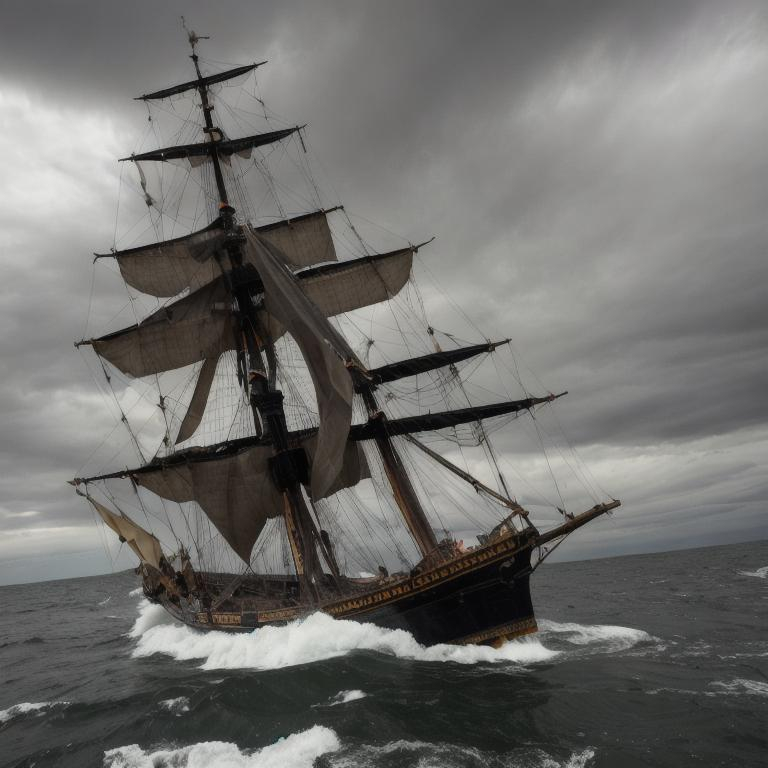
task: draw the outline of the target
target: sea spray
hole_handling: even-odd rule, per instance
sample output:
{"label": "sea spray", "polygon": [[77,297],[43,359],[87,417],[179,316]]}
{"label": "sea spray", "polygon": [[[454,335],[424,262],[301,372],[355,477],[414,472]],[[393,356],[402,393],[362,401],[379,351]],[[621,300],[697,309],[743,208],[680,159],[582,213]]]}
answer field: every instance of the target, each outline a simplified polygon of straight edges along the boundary
{"label": "sea spray", "polygon": [[178,716],[190,711],[189,698],[182,696],[176,698],[163,700],[158,703],[160,707]]}
{"label": "sea spray", "polygon": [[233,634],[217,631],[203,633],[164,619],[155,606],[144,603],[130,635],[138,640],[132,655],[140,657],[161,653],[179,660],[202,660],[202,669],[276,669],[319,661],[345,655],[356,650],[376,651],[405,659],[464,664],[511,662],[521,665],[546,661],[556,656],[557,652],[544,647],[538,639],[528,638],[509,642],[497,649],[486,646],[465,646],[442,644],[426,647],[418,644],[409,633],[346,620],[336,620],[322,613],[316,613],[283,626],[267,626],[245,634]]}

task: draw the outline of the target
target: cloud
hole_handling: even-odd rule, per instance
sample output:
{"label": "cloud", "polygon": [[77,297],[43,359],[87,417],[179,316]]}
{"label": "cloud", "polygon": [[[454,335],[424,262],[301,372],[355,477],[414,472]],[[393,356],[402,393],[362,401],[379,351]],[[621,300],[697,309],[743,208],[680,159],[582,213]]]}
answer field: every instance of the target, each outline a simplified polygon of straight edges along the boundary
{"label": "cloud", "polygon": [[[129,439],[114,428],[119,405],[72,349],[72,341],[129,323],[151,304],[133,304],[108,264],[100,264],[91,286],[90,252],[149,238],[136,180],[124,168],[118,227],[114,222],[121,169],[113,160],[169,135],[153,135],[144,107],[128,97],[190,77],[190,63],[178,16],[212,38],[201,50],[215,65],[270,59],[259,72],[260,93],[285,120],[309,123],[307,142],[323,164],[315,167],[329,204],[341,198],[360,232],[381,250],[439,235],[417,258],[422,298],[432,325],[466,339],[512,336],[517,358],[500,358],[498,370],[478,370],[468,389],[481,398],[506,391],[497,373],[521,374],[528,389],[571,392],[541,424],[556,435],[561,427],[602,484],[629,503],[608,525],[590,527],[564,549],[576,556],[767,535],[759,519],[767,498],[757,458],[765,453],[764,373],[768,364],[765,190],[768,166],[764,85],[768,70],[768,18],[760,3],[604,3],[547,5],[326,2],[230,3],[226,15],[201,2],[140,3],[124,8],[82,1],[61,6],[34,1],[8,4],[0,37],[0,148],[4,161],[0,230],[1,245],[0,334],[0,529],[27,530],[35,546],[61,552],[72,530],[92,531],[91,516],[62,483],[85,466],[135,461]],[[530,422],[495,438],[507,462],[545,482],[544,466],[522,438],[539,439]],[[160,433],[152,405],[116,376],[117,401],[145,426],[145,449]]]}

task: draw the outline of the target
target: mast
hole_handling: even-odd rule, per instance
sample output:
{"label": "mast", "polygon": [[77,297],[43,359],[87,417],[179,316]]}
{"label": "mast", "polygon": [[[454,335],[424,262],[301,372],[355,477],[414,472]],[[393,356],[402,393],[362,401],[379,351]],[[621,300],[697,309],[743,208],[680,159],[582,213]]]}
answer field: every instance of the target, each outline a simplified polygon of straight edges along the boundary
{"label": "mast", "polygon": [[[284,494],[285,506],[285,523],[297,574],[304,594],[316,603],[320,597],[315,583],[323,576],[316,548],[321,539],[301,494],[300,481],[306,473],[306,459],[302,459],[297,450],[289,448],[286,418],[283,406],[283,393],[269,384],[274,378],[274,359],[270,360],[271,376],[267,375],[260,348],[262,342],[259,324],[249,288],[253,283],[252,275],[243,269],[243,245],[245,239],[234,218],[235,209],[230,205],[217,145],[223,138],[221,130],[214,125],[211,114],[214,108],[209,99],[208,84],[201,71],[195,47],[200,38],[190,30],[189,38],[197,79],[197,91],[200,97],[206,133],[210,144],[209,155],[211,159],[220,203],[220,210],[225,236],[225,249],[230,261],[231,270],[229,274],[223,269],[228,288],[237,302],[241,333],[238,342],[238,357],[242,365],[244,355],[247,355],[247,371],[241,369],[241,381],[248,394],[257,435],[267,432],[271,436],[274,452],[272,472],[277,485]],[[335,562],[327,555],[326,560],[332,569]]]}
{"label": "mast", "polygon": [[380,455],[398,507],[423,558],[434,552],[438,545],[435,535],[405,468],[398,452],[393,444],[387,431],[387,418],[379,406],[372,388],[369,384],[361,383],[357,386],[369,413],[369,423],[373,428],[373,438]]}
{"label": "mast", "polygon": [[[189,40],[192,50],[191,58],[194,64],[197,76],[197,90],[201,99],[201,107],[205,123],[204,131],[213,145],[210,154],[212,160],[217,187],[222,208],[229,205],[226,188],[221,168],[221,164],[215,144],[221,139],[221,131],[214,127],[211,115],[213,108],[209,101],[207,84],[200,70],[198,57],[195,50],[195,46],[199,39],[194,32],[189,32]],[[231,210],[224,217],[225,230],[230,231],[233,227],[232,215],[235,210]],[[226,227],[229,222],[229,229]]]}

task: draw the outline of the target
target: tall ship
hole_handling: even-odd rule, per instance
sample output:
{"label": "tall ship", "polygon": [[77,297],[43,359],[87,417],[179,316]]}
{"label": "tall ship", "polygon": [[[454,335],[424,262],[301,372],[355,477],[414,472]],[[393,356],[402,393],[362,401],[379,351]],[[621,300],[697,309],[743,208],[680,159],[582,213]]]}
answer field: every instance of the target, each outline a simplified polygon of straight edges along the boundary
{"label": "tall ship", "polygon": [[[189,31],[194,78],[139,97],[148,107],[148,141],[158,140],[162,119],[177,120],[173,143],[122,158],[134,165],[136,198],[142,198],[143,234],[134,227],[132,245],[96,255],[96,269],[111,265],[124,282],[135,323],[76,343],[87,352],[136,461],[113,455],[111,465],[70,481],[104,524],[136,555],[144,594],[179,621],[197,629],[242,632],[289,622],[316,612],[410,632],[419,643],[497,644],[537,630],[529,588],[531,572],[572,532],[620,505],[620,501],[592,491],[591,503],[569,512],[558,491],[553,501],[530,490],[524,472],[512,481],[497,436],[523,428],[540,437],[541,414],[566,392],[528,391],[513,366],[497,364],[510,340],[478,337],[468,342],[432,323],[428,310],[443,323],[453,310],[448,300],[430,301],[413,280],[414,258],[425,243],[376,252],[341,205],[326,205],[315,182],[305,126],[285,124],[266,107],[254,75],[263,62],[237,66],[207,62],[197,53],[201,37]],[[489,360],[506,396],[493,396],[486,373]],[[551,524],[544,531],[534,521],[534,506]],[[307,183],[308,194],[294,193],[297,179]],[[141,433],[136,419],[151,425]]]}

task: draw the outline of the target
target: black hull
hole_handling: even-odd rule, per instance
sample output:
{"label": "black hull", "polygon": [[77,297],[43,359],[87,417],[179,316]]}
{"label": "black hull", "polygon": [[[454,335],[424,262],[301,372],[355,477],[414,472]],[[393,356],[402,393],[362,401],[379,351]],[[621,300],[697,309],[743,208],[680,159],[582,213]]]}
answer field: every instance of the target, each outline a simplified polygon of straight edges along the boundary
{"label": "black hull", "polygon": [[391,629],[402,629],[410,632],[419,643],[426,645],[441,643],[490,643],[537,631],[529,587],[530,565],[530,550],[518,554],[513,562],[507,561],[492,564],[391,604],[349,618]]}
{"label": "black hull", "polygon": [[269,611],[231,610],[189,611],[180,603],[161,598],[156,600],[176,618],[197,629],[236,632],[246,632],[264,626],[282,624],[319,610],[338,618],[374,624],[383,628],[407,630],[421,644],[453,643],[468,644],[497,644],[507,639],[535,632],[537,628],[529,590],[530,563],[533,541],[510,540],[500,545],[443,564],[427,573],[402,581],[376,587],[343,600]]}

